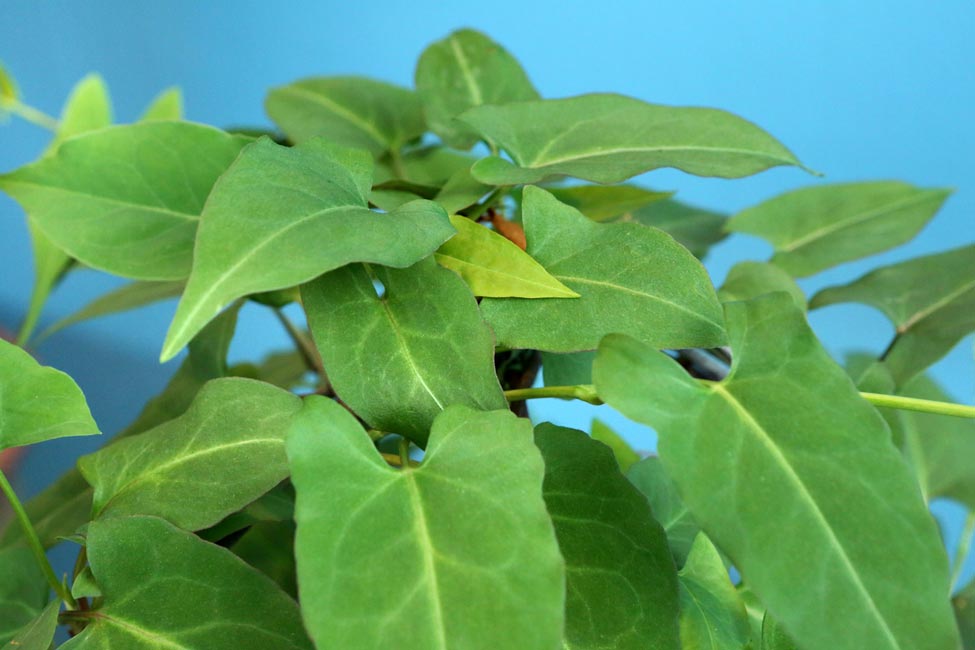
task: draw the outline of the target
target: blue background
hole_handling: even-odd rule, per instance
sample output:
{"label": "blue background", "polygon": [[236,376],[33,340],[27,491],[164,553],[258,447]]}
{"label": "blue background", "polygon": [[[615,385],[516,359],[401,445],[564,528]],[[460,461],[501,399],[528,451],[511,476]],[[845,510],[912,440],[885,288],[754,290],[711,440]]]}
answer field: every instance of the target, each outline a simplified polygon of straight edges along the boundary
{"label": "blue background", "polygon": [[[819,2],[536,2],[497,0],[490,2],[285,2],[281,3],[105,0],[81,3],[3,0],[0,6],[0,58],[19,81],[26,102],[55,115],[72,85],[88,71],[99,71],[111,87],[118,120],[133,120],[156,93],[170,84],[184,88],[188,118],[223,126],[268,124],[261,107],[265,89],[306,75],[360,74],[410,86],[415,60],[425,45],[464,25],[481,29],[502,43],[521,61],[544,96],[560,97],[598,90],[620,92],[658,103],[721,107],[746,117],[770,131],[829,181],[892,179],[957,189],[940,214],[909,246],[828,271],[801,283],[809,295],[822,286],[850,281],[872,267],[975,241],[975,146],[974,5],[971,0]],[[73,374],[86,393],[96,418],[106,433],[123,428],[149,396],[161,389],[178,362],[159,367],[156,360],[174,304],[169,303],[80,325],[44,343],[38,351],[43,361]],[[784,191],[817,181],[795,169],[778,169],[739,181],[698,179],[665,170],[641,179],[657,189],[677,189],[682,199],[731,213]],[[0,328],[16,329],[27,305],[32,274],[28,242],[21,211],[12,201],[0,196]],[[880,353],[893,332],[885,317],[867,307],[837,306],[811,313],[811,323],[836,356],[856,349]],[[27,496],[51,480],[80,454],[101,444],[95,440],[66,440],[43,444],[28,457],[18,485]],[[641,450],[653,448],[653,434],[608,411],[548,400],[534,404],[536,417],[587,429],[594,412],[624,432]],[[70,313],[120,281],[90,272],[74,273],[54,294],[40,327]],[[287,341],[263,309],[245,309],[231,356],[250,359]],[[46,144],[45,132],[15,119],[0,129],[0,172],[31,161]],[[975,389],[970,337],[932,370],[956,400],[971,403]],[[717,284],[735,261],[767,257],[769,246],[740,235],[716,248],[706,263]],[[941,503],[937,509],[950,546],[957,537],[960,508]]]}

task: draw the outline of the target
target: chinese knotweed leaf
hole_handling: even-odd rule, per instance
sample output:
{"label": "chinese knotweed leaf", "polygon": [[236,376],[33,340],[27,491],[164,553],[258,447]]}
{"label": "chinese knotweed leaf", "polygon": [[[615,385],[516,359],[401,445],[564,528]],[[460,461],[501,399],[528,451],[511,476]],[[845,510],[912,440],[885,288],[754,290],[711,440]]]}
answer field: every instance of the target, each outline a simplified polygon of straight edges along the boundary
{"label": "chinese knotweed leaf", "polygon": [[683,650],[742,650],[748,647],[751,631],[744,603],[731,581],[728,571],[718,551],[704,533],[698,533],[692,545],[686,562],[679,573],[681,610],[680,615],[680,633]]}

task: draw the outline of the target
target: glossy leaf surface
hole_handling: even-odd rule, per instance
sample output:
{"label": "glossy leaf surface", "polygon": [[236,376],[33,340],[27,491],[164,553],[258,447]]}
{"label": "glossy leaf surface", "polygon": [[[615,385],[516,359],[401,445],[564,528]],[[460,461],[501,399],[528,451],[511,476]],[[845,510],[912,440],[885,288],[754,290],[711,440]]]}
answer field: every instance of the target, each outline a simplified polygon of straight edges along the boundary
{"label": "glossy leaf surface", "polygon": [[950,194],[949,190],[920,188],[901,182],[868,182],[815,186],[788,192],[739,213],[728,220],[728,230],[759,236],[771,242],[776,249],[771,262],[797,277],[809,276],[835,265],[887,250],[910,240],[934,215]]}
{"label": "glossy leaf surface", "polygon": [[21,203],[36,226],[59,248],[91,267],[125,277],[148,280],[174,280],[186,277],[190,272],[194,238],[202,208],[217,177],[226,170],[248,138],[232,135],[211,127],[185,122],[153,122],[108,128],[78,136],[63,143],[52,156],[0,177],[0,187]]}
{"label": "glossy leaf surface", "polygon": [[627,477],[649,501],[655,518],[663,527],[667,535],[671,550],[679,568],[684,565],[694,542],[700,532],[700,528],[693,516],[678,494],[677,486],[667,474],[659,458],[655,456],[650,456],[633,465],[627,472]]}
{"label": "glossy leaf surface", "polygon": [[482,33],[469,29],[463,29],[454,32],[444,39],[428,46],[418,61],[415,77],[415,82],[431,130],[451,146],[467,150],[477,142],[480,134],[454,118],[470,108],[486,104],[503,104],[517,101],[538,99],[538,95],[521,66],[505,49]]}
{"label": "glossy leaf surface", "polygon": [[732,267],[718,293],[719,299],[723,302],[739,301],[752,299],[767,293],[778,291],[785,291],[793,298],[797,305],[805,311],[806,301],[805,295],[792,278],[787,272],[773,263],[746,261],[739,263]]}
{"label": "glossy leaf surface", "polygon": [[[957,635],[947,603],[948,584],[945,552],[913,476],[890,441],[889,431],[876,411],[859,397],[851,381],[820,346],[791,297],[773,293],[757,300],[725,304],[735,362],[729,377],[721,383],[699,384],[670,358],[628,337],[611,336],[602,344],[593,372],[599,396],[626,414],[657,429],[661,459],[695,518],[732,560],[744,579],[802,648],[944,649],[957,645]],[[769,512],[788,514],[785,519],[768,517]],[[891,566],[899,567],[892,581]]]}
{"label": "glossy leaf surface", "polygon": [[703,533],[699,533],[692,546],[686,562],[680,572],[680,633],[682,650],[740,650],[747,647],[751,633],[745,607],[716,548]]}
{"label": "glossy leaf surface", "polygon": [[810,302],[810,309],[838,303],[857,302],[872,306],[882,311],[896,327],[896,337],[886,353],[885,362],[898,385],[902,385],[915,375],[945,355],[960,340],[975,329],[975,244],[918,258],[876,270],[845,286],[827,288],[816,294]]}
{"label": "glossy leaf surface", "polygon": [[616,94],[592,94],[564,99],[529,101],[499,106],[480,106],[465,112],[459,119],[484,137],[505,150],[514,163],[493,155],[474,164],[473,173],[479,181],[495,185],[512,185],[536,183],[554,176],[571,176],[599,183],[617,183],[644,172],[663,167],[674,167],[695,175],[736,178],[750,175],[775,166],[800,164],[794,155],[774,138],[750,122],[726,112],[714,109],[661,106]]}
{"label": "glossy leaf surface", "polygon": [[574,299],[484,299],[481,304],[482,313],[497,334],[499,343],[511,348],[530,348],[559,352],[595,349],[603,335],[613,332],[624,332],[661,348],[709,347],[723,344],[724,336],[719,304],[707,273],[697,260],[663,232],[637,224],[596,224],[540,188],[525,187],[523,203],[523,221],[528,242],[527,252],[545,267],[549,273],[582,297]]}
{"label": "glossy leaf surface", "polygon": [[[422,445],[436,416],[451,403],[486,410],[506,408],[506,403],[494,370],[492,333],[480,317],[475,300],[465,284],[455,273],[441,268],[430,258],[403,270],[353,265],[334,271],[302,287],[302,298],[313,335],[332,385],[341,399],[374,428],[404,434]],[[383,297],[378,297],[372,281],[379,281],[384,289]]]}
{"label": "glossy leaf surface", "polygon": [[325,398],[307,398],[287,442],[296,492],[298,581],[306,626],[319,648],[429,650],[518,648],[522,650],[551,650],[561,644],[564,612],[564,566],[542,496],[544,466],[532,439],[531,424],[506,411],[478,412],[462,406],[449,407],[435,422],[423,464],[403,470],[392,469],[376,451],[368,435],[346,410]]}
{"label": "glossy leaf surface", "polygon": [[204,387],[185,414],[142,434],[124,439],[78,461],[82,473],[95,489],[94,514],[100,518],[144,514],[162,517],[186,530],[198,530],[212,525],[256,499],[283,480],[288,473],[284,447],[284,438],[294,415],[300,408],[300,401],[296,396],[261,382],[236,378],[214,380]]}
{"label": "glossy leaf surface", "polygon": [[42,366],[24,350],[0,338],[0,450],[68,436],[96,435],[100,431],[92,418],[83,394],[75,382],[66,374],[53,368]]}
{"label": "glossy leaf surface", "polygon": [[311,650],[312,646],[305,635],[296,603],[279,589],[270,579],[248,566],[226,549],[210,544],[156,517],[125,517],[93,522],[88,531],[88,555],[94,575],[104,594],[104,602],[80,634],[61,646],[65,650],[170,650]]}
{"label": "glossy leaf surface", "polygon": [[535,440],[545,462],[544,496],[566,565],[566,622],[564,648],[571,650],[669,648],[680,649],[677,626],[678,604],[677,574],[664,532],[653,518],[646,500],[623,476],[610,449],[580,431],[544,423],[536,427]]}
{"label": "glossy leaf surface", "polygon": [[560,201],[575,208],[587,217],[595,221],[602,222],[626,215],[647,205],[669,198],[674,193],[668,192],[656,192],[633,185],[614,185],[610,186],[590,185],[582,185],[570,187],[549,189],[550,193]]}
{"label": "glossy leaf surface", "polygon": [[44,576],[37,567],[33,556],[26,546],[17,546],[0,550],[0,644],[6,644],[20,631],[23,626],[27,625],[39,615],[46,603],[49,588]]}
{"label": "glossy leaf surface", "polygon": [[338,145],[366,149],[376,156],[399,147],[422,134],[425,127],[419,98],[413,91],[383,82],[364,78],[346,77],[307,78],[271,90],[266,98],[265,107],[270,117],[285,133],[292,142],[301,144],[319,135]]}
{"label": "glossy leaf surface", "polygon": [[434,255],[439,264],[459,274],[468,285],[475,296],[537,298],[555,297],[574,298],[579,295],[567,287],[549,274],[544,267],[508,239],[470,219],[460,216],[451,216],[450,220],[457,233],[443,244]]}
{"label": "glossy leaf surface", "polygon": [[429,255],[454,232],[443,209],[427,200],[409,203],[389,214],[379,214],[367,208],[367,197],[372,181],[372,163],[363,152],[333,146],[320,139],[289,149],[264,138],[246,149],[217,184],[204,211],[195,250],[192,273],[163,346],[162,360],[171,358],[230,301],[248,294],[292,287],[356,260],[404,268]]}

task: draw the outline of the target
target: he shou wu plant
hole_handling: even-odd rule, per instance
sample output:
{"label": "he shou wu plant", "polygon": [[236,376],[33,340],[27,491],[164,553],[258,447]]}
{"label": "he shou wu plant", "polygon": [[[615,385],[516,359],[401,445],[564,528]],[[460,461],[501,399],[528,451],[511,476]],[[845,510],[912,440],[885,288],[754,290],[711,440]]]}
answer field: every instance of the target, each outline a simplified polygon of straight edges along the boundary
{"label": "he shou wu plant", "polygon": [[[52,144],[36,161],[0,176],[0,188],[25,208],[37,276],[18,343],[0,346],[0,449],[98,431],[78,387],[66,375],[37,363],[27,352],[46,297],[64,276],[86,266],[132,280],[39,336],[75,321],[179,296],[161,354],[163,362],[188,349],[173,379],[132,424],[39,496],[22,506],[4,477],[0,484],[17,513],[0,538],[0,640],[22,650],[47,649],[61,625],[68,649],[572,650],[651,649],[954,650],[972,642],[975,587],[957,585],[927,501],[944,496],[975,510],[975,408],[951,404],[924,371],[975,328],[975,245],[887,266],[807,299],[794,280],[907,242],[936,214],[948,191],[895,182],[812,183],[726,218],[626,180],[664,166],[703,176],[737,178],[800,162],[784,145],[749,121],[720,110],[661,106],[610,93],[543,100],[513,57],[483,34],[463,29],[425,49],[416,68],[415,90],[355,77],[305,79],[271,90],[265,104],[275,132],[230,131],[182,120],[179,94],[165,92],[135,124],[113,125],[105,86],[97,76],[81,80],[56,121],[27,106],[4,76],[2,107],[54,131]],[[806,310],[849,301],[872,305],[888,316],[897,331],[881,356],[831,360],[806,322]],[[603,425],[593,435],[525,418],[524,400],[547,396],[609,404],[659,433],[659,456],[641,459]],[[287,330],[295,347],[250,363],[227,365],[226,355],[240,308],[257,301]],[[771,260],[741,262],[716,289],[700,261],[712,244],[738,231],[763,237],[775,247]],[[56,576],[44,551],[60,543],[78,550],[74,571]],[[307,329],[283,311],[293,302],[307,315]]]}

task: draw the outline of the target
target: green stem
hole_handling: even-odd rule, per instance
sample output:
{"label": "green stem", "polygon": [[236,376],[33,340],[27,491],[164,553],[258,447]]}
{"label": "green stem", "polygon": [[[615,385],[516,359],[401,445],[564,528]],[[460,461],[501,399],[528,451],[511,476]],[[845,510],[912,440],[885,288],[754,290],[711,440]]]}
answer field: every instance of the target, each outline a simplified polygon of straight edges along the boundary
{"label": "green stem", "polygon": [[861,392],[862,398],[877,406],[944,415],[966,418],[975,418],[975,406],[971,406],[902,396]]}
{"label": "green stem", "polygon": [[8,112],[21,118],[28,122],[52,132],[57,132],[59,125],[58,121],[54,118],[39,110],[15,100],[11,100],[0,103],[0,110]]}
{"label": "green stem", "polygon": [[77,609],[77,603],[63,583],[59,581],[46,555],[45,551],[33,526],[23,506],[2,470],[0,470],[0,488],[10,503],[27,539],[27,542],[48,582],[58,597],[72,609]]}
{"label": "green stem", "polygon": [[395,148],[390,151],[390,158],[392,167],[394,172],[398,178],[405,180],[407,179],[407,173],[403,162],[402,153],[397,149]]}
{"label": "green stem", "polygon": [[517,401],[541,398],[576,399],[599,406],[604,403],[596,393],[593,385],[574,385],[572,386],[549,386],[538,388],[513,389],[503,392],[508,401]]}
{"label": "green stem", "polygon": [[975,511],[970,511],[967,516],[956,551],[952,569],[950,584],[949,593],[953,592],[959,579],[966,560],[969,554],[975,531]]}
{"label": "green stem", "polygon": [[476,222],[491,206],[508,192],[512,188],[508,187],[497,187],[485,197],[483,201],[465,211],[465,215]]}

